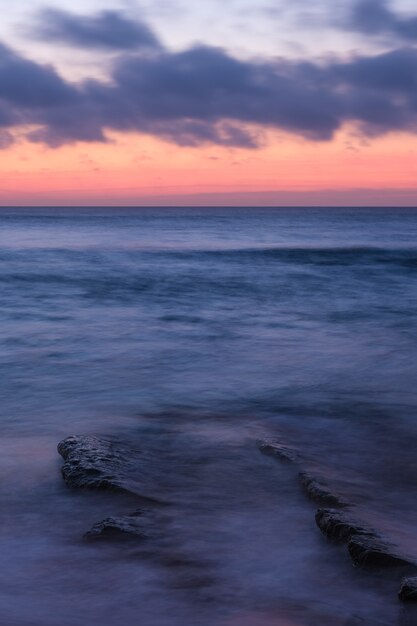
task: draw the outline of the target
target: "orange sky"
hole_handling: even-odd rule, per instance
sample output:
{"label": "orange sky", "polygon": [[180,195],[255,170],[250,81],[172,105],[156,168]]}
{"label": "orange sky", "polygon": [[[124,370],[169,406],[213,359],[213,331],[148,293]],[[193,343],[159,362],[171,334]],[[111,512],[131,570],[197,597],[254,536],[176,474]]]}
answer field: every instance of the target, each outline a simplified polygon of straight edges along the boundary
{"label": "orange sky", "polygon": [[[350,0],[344,3],[275,1],[260,4],[257,0],[192,2],[134,3],[118,0],[103,4],[100,0],[58,0],[54,3],[23,0],[6,9],[0,29],[0,206],[65,205],[417,205],[415,72],[417,65],[417,31],[410,27],[417,19],[413,0]],[[108,143],[93,143],[104,135],[110,139]],[[193,141],[198,147],[183,146],[184,141]]]}
{"label": "orange sky", "polygon": [[414,137],[406,134],[393,134],[369,140],[356,136],[353,129],[345,129],[331,142],[312,142],[289,135],[272,133],[265,140],[265,147],[256,150],[218,147],[180,148],[156,138],[134,134],[112,135],[109,144],[78,144],[55,149],[22,141],[3,151],[0,160],[0,201],[1,205],[71,204],[102,205],[123,204],[127,205],[166,204],[210,204],[213,197],[214,203],[237,204],[308,204],[309,196],[314,204],[372,204],[368,190],[373,190],[374,204],[416,204],[417,156]]}

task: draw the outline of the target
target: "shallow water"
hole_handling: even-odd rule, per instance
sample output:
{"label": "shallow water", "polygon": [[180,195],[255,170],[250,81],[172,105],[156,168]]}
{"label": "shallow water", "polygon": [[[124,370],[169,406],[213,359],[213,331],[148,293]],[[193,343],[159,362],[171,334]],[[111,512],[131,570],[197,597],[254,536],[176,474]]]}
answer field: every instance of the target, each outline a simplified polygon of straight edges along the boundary
{"label": "shallow water", "polygon": [[[315,506],[301,493],[295,469],[259,454],[255,441],[272,436],[297,449],[305,467],[314,471],[357,506],[362,516],[402,549],[417,558],[416,412],[417,210],[226,209],[59,210],[2,210],[0,217],[0,275],[1,513],[0,623],[9,626],[110,626],[114,624],[231,626],[395,624],[409,626],[417,623],[414,611],[397,603],[398,574],[354,570],[344,549],[326,542],[314,525]],[[70,492],[62,482],[56,443],[72,433],[98,433],[116,437],[149,454],[148,488],[171,505],[163,540],[148,544],[85,545],[81,535],[104,516],[132,511],[137,505],[124,495]]]}

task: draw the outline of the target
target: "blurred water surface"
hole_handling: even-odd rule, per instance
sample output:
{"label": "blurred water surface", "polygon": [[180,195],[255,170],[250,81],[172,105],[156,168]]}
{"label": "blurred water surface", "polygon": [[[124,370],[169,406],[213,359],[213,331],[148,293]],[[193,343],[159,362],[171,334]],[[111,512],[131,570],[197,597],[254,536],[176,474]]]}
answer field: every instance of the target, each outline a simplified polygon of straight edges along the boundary
{"label": "blurred water surface", "polygon": [[[274,436],[297,448],[305,462],[346,493],[358,507],[396,543],[416,555],[417,495],[416,475],[417,411],[416,359],[417,349],[417,211],[406,209],[169,209],[9,209],[0,212],[0,269],[1,529],[0,622],[11,626],[178,625],[401,624],[417,623],[396,603],[396,581],[353,571],[344,552],[325,543],[314,526],[314,507],[303,498],[292,470],[259,455],[255,439]],[[70,493],[61,482],[55,443],[72,433],[106,433],[154,452],[156,485],[176,503],[177,517],[172,530],[187,557],[201,563],[199,575],[170,572],[120,546],[85,547],[79,536],[98,519],[130,508],[128,503],[108,495]]]}

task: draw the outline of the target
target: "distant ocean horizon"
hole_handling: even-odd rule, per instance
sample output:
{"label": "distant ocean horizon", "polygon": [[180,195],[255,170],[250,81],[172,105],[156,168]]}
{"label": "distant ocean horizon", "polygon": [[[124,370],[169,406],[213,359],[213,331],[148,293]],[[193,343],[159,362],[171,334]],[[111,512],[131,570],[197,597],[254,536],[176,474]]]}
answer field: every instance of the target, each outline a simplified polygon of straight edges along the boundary
{"label": "distant ocean horizon", "polygon": [[67,203],[59,204],[52,203],[38,204],[0,204],[0,212],[7,211],[22,213],[29,212],[40,213],[54,211],[76,212],[81,211],[124,211],[128,212],[135,211],[182,210],[187,211],[191,210],[200,211],[228,211],[232,210],[251,211],[335,211],[382,211],[417,211],[417,199],[415,204],[371,204],[333,204],[257,204],[183,204],[179,203],[155,204],[136,204],[132,203],[100,204]]}

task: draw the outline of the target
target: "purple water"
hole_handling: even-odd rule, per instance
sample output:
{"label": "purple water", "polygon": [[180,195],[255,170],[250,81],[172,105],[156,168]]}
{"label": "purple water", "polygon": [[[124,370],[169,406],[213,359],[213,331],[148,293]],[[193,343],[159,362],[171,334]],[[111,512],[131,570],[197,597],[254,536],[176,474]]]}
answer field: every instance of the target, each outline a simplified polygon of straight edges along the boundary
{"label": "purple water", "polygon": [[[417,412],[416,359],[417,337],[417,211],[396,209],[280,209],[2,210],[0,217],[0,271],[1,513],[0,623],[9,626],[180,626],[417,625],[417,613],[397,601],[399,582],[396,573],[354,569],[344,548],[329,543],[314,525],[315,505],[301,492],[296,469],[261,455],[255,442],[273,437],[296,449],[304,465],[349,499],[360,513],[406,553],[417,558]],[[70,491],[61,479],[56,443],[68,434],[108,434],[149,454],[149,491],[170,503],[170,521],[162,543],[86,544],[81,535],[105,516],[130,512],[137,506],[126,495]]]}

